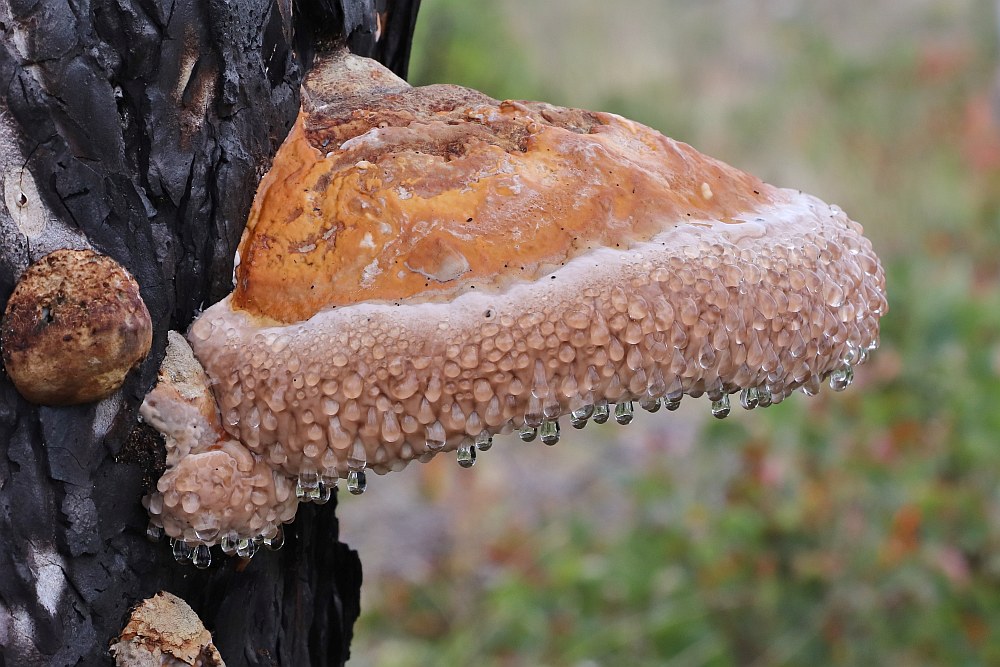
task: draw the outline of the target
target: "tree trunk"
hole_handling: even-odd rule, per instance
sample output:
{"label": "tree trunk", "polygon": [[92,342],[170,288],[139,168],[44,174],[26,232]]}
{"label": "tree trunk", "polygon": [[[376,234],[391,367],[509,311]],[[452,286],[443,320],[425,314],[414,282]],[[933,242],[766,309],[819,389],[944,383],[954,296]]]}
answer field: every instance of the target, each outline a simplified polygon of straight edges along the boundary
{"label": "tree trunk", "polygon": [[204,621],[228,665],[343,664],[359,608],[361,567],[356,553],[339,542],[334,506],[302,506],[294,523],[285,527],[286,546],[277,552],[262,551],[248,563],[215,552],[212,566],[204,571],[175,563],[166,542],[152,543],[146,539],[147,515],[139,503],[146,487],[158,477],[163,444],[137,421],[137,406],[154,382],[169,329],[186,330],[196,311],[230,292],[234,254],[258,181],[297,114],[301,76],[316,51],[344,41],[358,54],[372,55],[404,76],[418,0],[300,0],[197,0],[0,0],[0,78],[6,85],[0,110],[0,174],[4,183],[0,222],[0,303],[5,303],[22,271],[54,248],[91,246],[125,266],[137,280],[154,325],[153,351],[117,394],[96,404],[58,408],[34,406],[20,397],[5,374],[0,374],[0,666],[112,664],[107,647],[125,624],[131,605],[164,589],[186,600]]}

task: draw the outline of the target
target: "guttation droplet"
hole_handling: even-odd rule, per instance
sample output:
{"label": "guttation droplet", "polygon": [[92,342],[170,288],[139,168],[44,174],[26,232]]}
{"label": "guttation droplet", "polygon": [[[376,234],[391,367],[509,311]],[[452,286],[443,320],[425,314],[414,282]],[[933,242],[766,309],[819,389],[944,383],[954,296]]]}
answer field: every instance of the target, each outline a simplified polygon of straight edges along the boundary
{"label": "guttation droplet", "polygon": [[632,401],[622,401],[615,406],[615,419],[618,424],[623,425],[629,424],[633,420],[634,412]]}
{"label": "guttation droplet", "polygon": [[681,403],[682,394],[678,394],[674,395],[669,395],[663,398],[663,406],[666,410],[671,411],[676,411],[679,407]]}
{"label": "guttation droplet", "polygon": [[256,553],[259,546],[256,540],[249,538],[239,538],[236,547],[236,555],[242,558],[252,558]]}
{"label": "guttation droplet", "polygon": [[475,446],[480,452],[488,451],[493,445],[492,437],[488,431],[485,430],[480,432],[475,441]]}
{"label": "guttation droplet", "polygon": [[740,403],[743,408],[747,410],[751,410],[757,407],[759,403],[758,389],[755,387],[748,387],[741,390],[740,397]]}
{"label": "guttation droplet", "polygon": [[237,550],[238,539],[235,533],[230,533],[224,536],[223,536],[220,542],[220,546],[224,554],[228,556],[234,556]]}
{"label": "guttation droplet", "polygon": [[531,442],[536,438],[537,434],[537,430],[534,426],[524,425],[518,430],[518,436],[522,441],[527,442]]}
{"label": "guttation droplet", "polygon": [[772,400],[770,390],[766,386],[758,389],[758,406],[762,408],[768,407],[772,404]]}
{"label": "guttation droplet", "polygon": [[842,391],[849,387],[853,380],[854,373],[852,366],[848,364],[845,364],[832,372],[829,378],[829,387],[835,391]]}
{"label": "guttation droplet", "polygon": [[444,428],[439,422],[435,422],[427,427],[425,444],[428,451],[438,451],[444,448],[446,441],[446,436]]}
{"label": "guttation droplet", "polygon": [[274,551],[279,550],[284,544],[284,533],[283,529],[280,525],[276,527],[276,533],[271,538],[263,538],[263,545],[268,549]]}
{"label": "guttation droplet", "polygon": [[349,492],[354,495],[359,495],[365,492],[367,486],[366,475],[363,470],[352,470],[348,472],[347,485]]}
{"label": "guttation droplet", "polygon": [[571,412],[571,426],[576,429],[581,429],[585,427],[588,421],[594,413],[594,406],[590,404],[587,404]]}
{"label": "guttation droplet", "polygon": [[174,559],[179,563],[184,563],[190,560],[192,552],[191,546],[182,540],[172,539],[171,542],[171,548]]}
{"label": "guttation droplet", "polygon": [[295,492],[298,500],[306,503],[315,501],[319,499],[321,495],[319,473],[313,470],[301,470],[297,479]]}
{"label": "guttation droplet", "polygon": [[194,549],[191,555],[191,561],[194,566],[199,569],[207,569],[211,564],[212,559],[210,547],[205,544],[199,544]]}
{"label": "guttation droplet", "polygon": [[711,411],[713,416],[720,419],[727,417],[730,413],[731,409],[730,399],[728,394],[724,394],[720,399],[711,402]]}
{"label": "guttation droplet", "polygon": [[467,442],[463,442],[459,447],[456,454],[458,463],[462,468],[470,468],[475,464],[477,455],[475,443]]}
{"label": "guttation droplet", "polygon": [[648,412],[653,413],[657,412],[661,406],[659,398],[650,396],[646,396],[639,400],[640,407]]}
{"label": "guttation droplet", "polygon": [[560,435],[560,429],[558,420],[547,420],[542,423],[540,430],[540,438],[543,443],[550,446],[554,445],[559,441]]}
{"label": "guttation droplet", "polygon": [[609,405],[603,402],[596,405],[593,412],[593,421],[598,424],[603,424],[608,421],[610,414]]}
{"label": "guttation droplet", "polygon": [[151,522],[147,526],[146,535],[149,540],[153,542],[158,542],[162,538],[164,531],[162,527],[158,526]]}

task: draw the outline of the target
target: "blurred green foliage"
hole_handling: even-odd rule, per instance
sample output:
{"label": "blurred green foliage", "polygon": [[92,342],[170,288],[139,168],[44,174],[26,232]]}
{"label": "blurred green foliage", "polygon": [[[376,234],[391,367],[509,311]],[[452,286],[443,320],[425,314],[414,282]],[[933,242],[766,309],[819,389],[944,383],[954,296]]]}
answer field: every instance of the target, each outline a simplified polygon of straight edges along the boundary
{"label": "blurred green foliage", "polygon": [[[626,474],[620,482],[631,520],[612,529],[595,523],[583,506],[545,519],[533,529],[503,527],[478,570],[446,557],[421,581],[370,581],[379,603],[365,610],[354,646],[355,663],[401,667],[415,665],[1000,665],[1000,135],[989,103],[997,48],[989,2],[915,2],[903,23],[887,1],[835,3],[847,14],[838,27],[825,24],[812,3],[783,3],[795,9],[746,27],[762,52],[744,64],[725,27],[707,23],[727,3],[674,3],[642,21],[663,21],[663,38],[678,44],[662,78],[629,84],[608,76],[575,95],[522,38],[533,4],[424,0],[411,75],[416,82],[451,81],[477,87],[497,97],[540,97],[613,110],[636,118],[778,183],[815,191],[864,222],[887,268],[891,311],[883,322],[882,346],[846,393],[801,399],[707,425],[689,456],[712,488],[693,488],[689,469],[665,457]],[[632,49],[634,59],[664,58],[629,44],[577,39],[568,20],[545,25],[551,40],[598,50]],[[557,2],[567,17],[582,10],[572,2]]]}

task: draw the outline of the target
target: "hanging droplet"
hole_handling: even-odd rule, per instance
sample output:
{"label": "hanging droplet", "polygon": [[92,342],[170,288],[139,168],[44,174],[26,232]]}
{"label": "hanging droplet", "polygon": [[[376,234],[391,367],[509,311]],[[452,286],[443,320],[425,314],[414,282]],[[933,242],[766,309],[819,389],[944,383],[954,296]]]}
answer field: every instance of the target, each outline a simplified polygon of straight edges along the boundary
{"label": "hanging droplet", "polygon": [[426,427],[426,438],[425,442],[426,448],[430,451],[439,451],[445,446],[446,440],[446,435],[444,427],[438,420]]}
{"label": "hanging droplet", "polygon": [[209,525],[195,530],[195,534],[198,539],[206,543],[214,540],[218,533],[219,529],[217,525]]}
{"label": "hanging droplet", "polygon": [[470,468],[475,464],[477,455],[475,443],[466,441],[461,444],[457,450],[457,460],[459,465],[464,468]]}
{"label": "hanging droplet", "polygon": [[284,532],[282,526],[278,525],[276,528],[276,533],[271,537],[262,539],[263,545],[268,549],[274,551],[279,550],[284,544]]}
{"label": "hanging droplet", "polygon": [[542,423],[540,430],[540,438],[543,443],[550,446],[554,445],[559,441],[560,435],[560,428],[558,420],[547,420]]}
{"label": "hanging droplet", "polygon": [[848,387],[853,382],[854,372],[852,366],[845,364],[843,366],[835,370],[830,374],[829,381],[829,387],[835,391],[842,391]]}
{"label": "hanging droplet", "polygon": [[223,553],[228,556],[232,556],[236,554],[237,550],[238,538],[234,532],[230,532],[221,539],[220,544]]}
{"label": "hanging droplet", "polygon": [[190,560],[192,552],[192,547],[182,540],[171,539],[171,548],[173,556],[178,563],[184,563]]}
{"label": "hanging droplet", "polygon": [[747,410],[751,410],[757,407],[759,402],[757,387],[745,387],[740,394],[740,403],[743,408]]}
{"label": "hanging droplet", "polygon": [[524,417],[524,425],[538,428],[543,420],[543,408],[541,399],[532,395],[529,399],[527,408]]}
{"label": "hanging droplet", "polygon": [[556,419],[562,412],[562,407],[557,396],[555,388],[551,388],[547,397],[544,399],[542,411],[544,419]]}
{"label": "hanging droplet", "polygon": [[347,461],[349,469],[354,470],[364,470],[367,466],[367,452],[361,439],[357,438],[352,445]]}
{"label": "hanging droplet", "polygon": [[769,407],[772,403],[772,399],[771,394],[769,388],[765,387],[758,388],[758,406],[762,408]]}
{"label": "hanging droplet", "polygon": [[727,417],[730,413],[731,408],[730,399],[728,394],[724,394],[719,400],[712,401],[711,408],[712,415],[717,418],[720,419]]}
{"label": "hanging droplet", "polygon": [[661,405],[659,398],[646,395],[639,402],[641,408],[651,413],[655,413],[660,409]]}
{"label": "hanging droplet", "polygon": [[586,404],[571,412],[571,424],[573,428],[578,429],[584,428],[590,418],[594,413],[594,406],[591,404]]}
{"label": "hanging droplet", "polygon": [[335,486],[330,486],[321,480],[318,486],[316,494],[312,499],[313,504],[324,505],[331,499]]}
{"label": "hanging droplet", "polygon": [[843,359],[844,363],[848,365],[855,365],[859,362],[861,355],[861,348],[848,341]]}
{"label": "hanging droplet", "polygon": [[535,427],[527,425],[523,425],[518,432],[518,436],[521,440],[525,442],[529,442],[533,441],[536,437],[537,433],[537,429]]}
{"label": "hanging droplet", "polygon": [[616,422],[621,425],[629,424],[633,420],[634,414],[633,403],[630,401],[622,401],[616,405],[614,413]]}
{"label": "hanging droplet", "polygon": [[242,558],[252,558],[258,550],[258,545],[255,540],[248,538],[240,538],[237,542],[236,551],[236,555]]}
{"label": "hanging droplet", "polygon": [[679,408],[683,394],[681,392],[676,394],[669,394],[663,398],[663,407],[669,411],[675,411]]}
{"label": "hanging droplet", "polygon": [[336,467],[331,466],[324,469],[320,479],[322,485],[329,488],[331,491],[336,490],[339,480],[339,476]]}
{"label": "hanging droplet", "polygon": [[348,472],[347,487],[349,492],[354,495],[359,495],[365,492],[367,485],[365,472],[362,470],[352,470]]}
{"label": "hanging droplet", "polygon": [[164,531],[162,527],[158,526],[151,522],[149,522],[147,526],[146,533],[147,538],[152,542],[157,542],[161,539],[164,534]]}
{"label": "hanging droplet", "polygon": [[483,430],[476,436],[475,445],[476,449],[480,451],[487,451],[491,448],[493,443],[491,434],[487,430]]}
{"label": "hanging droplet", "polygon": [[205,544],[198,544],[193,550],[191,557],[191,561],[194,566],[199,569],[207,569],[211,564],[211,560],[212,560],[210,547]]}
{"label": "hanging droplet", "polygon": [[297,499],[301,502],[307,503],[318,499],[320,495],[319,484],[320,486],[319,473],[314,470],[305,469],[300,472],[297,478],[295,491]]}
{"label": "hanging droplet", "polygon": [[608,404],[604,401],[603,401],[595,405],[592,418],[595,423],[600,424],[607,422],[610,416],[610,410]]}

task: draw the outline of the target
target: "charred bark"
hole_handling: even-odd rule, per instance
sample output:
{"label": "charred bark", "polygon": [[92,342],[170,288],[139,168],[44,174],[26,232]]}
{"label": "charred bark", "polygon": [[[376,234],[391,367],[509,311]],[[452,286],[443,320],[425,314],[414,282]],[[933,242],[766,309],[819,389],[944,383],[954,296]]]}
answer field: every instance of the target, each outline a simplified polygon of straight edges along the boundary
{"label": "charred bark", "polygon": [[316,50],[345,41],[355,52],[376,57],[404,76],[418,0],[61,0],[6,0],[0,3],[0,175],[4,183],[0,215],[0,305],[28,264],[54,248],[90,246],[122,263],[136,277],[155,326],[153,352],[117,394],[97,404],[63,408],[38,407],[23,400],[0,372],[0,665],[111,665],[106,647],[122,628],[133,603],[164,589],[186,600],[203,619],[228,665],[341,665],[347,658],[353,623],[358,614],[361,567],[356,553],[338,541],[334,506],[302,508],[281,551],[260,553],[248,563],[215,555],[208,571],[174,563],[166,543],[146,539],[147,518],[139,502],[147,485],[156,481],[160,442],[137,424],[137,405],[154,382],[169,329],[185,330],[197,310],[230,292],[234,253],[259,179],[296,116],[301,77]]}

